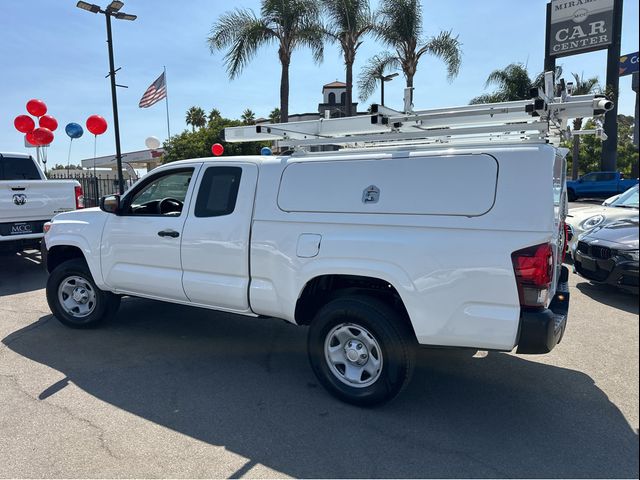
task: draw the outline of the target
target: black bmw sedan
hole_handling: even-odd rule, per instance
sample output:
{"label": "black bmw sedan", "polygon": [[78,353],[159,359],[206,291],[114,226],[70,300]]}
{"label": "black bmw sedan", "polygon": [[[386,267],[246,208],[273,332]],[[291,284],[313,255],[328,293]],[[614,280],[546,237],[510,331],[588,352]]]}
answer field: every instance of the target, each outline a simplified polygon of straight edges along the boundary
{"label": "black bmw sedan", "polygon": [[581,235],[573,248],[574,271],[586,279],[598,283],[606,283],[623,289],[632,293],[638,293],[639,247],[639,224],[638,217],[631,219],[619,220],[597,227]]}

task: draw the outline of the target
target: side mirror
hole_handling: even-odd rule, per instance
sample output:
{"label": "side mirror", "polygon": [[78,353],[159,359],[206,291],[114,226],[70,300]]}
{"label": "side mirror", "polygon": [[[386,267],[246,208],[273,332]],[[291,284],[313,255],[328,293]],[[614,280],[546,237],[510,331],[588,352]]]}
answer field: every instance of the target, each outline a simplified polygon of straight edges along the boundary
{"label": "side mirror", "polygon": [[100,197],[99,205],[100,209],[105,212],[115,214],[119,214],[120,208],[120,195],[111,195],[107,196]]}

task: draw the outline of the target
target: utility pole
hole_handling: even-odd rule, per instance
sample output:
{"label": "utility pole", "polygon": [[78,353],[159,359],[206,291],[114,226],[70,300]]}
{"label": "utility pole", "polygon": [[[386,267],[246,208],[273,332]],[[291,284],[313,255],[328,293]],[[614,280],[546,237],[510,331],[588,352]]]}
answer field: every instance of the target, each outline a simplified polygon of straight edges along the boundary
{"label": "utility pole", "polygon": [[602,143],[601,165],[602,171],[615,171],[617,168],[617,158],[618,124],[617,120],[619,89],[619,68],[620,62],[623,4],[623,0],[614,0],[614,13],[612,39],[613,40],[607,51],[607,63],[606,86],[612,95],[611,99],[614,104],[613,109],[607,112],[605,116],[604,127],[604,132],[609,138]]}

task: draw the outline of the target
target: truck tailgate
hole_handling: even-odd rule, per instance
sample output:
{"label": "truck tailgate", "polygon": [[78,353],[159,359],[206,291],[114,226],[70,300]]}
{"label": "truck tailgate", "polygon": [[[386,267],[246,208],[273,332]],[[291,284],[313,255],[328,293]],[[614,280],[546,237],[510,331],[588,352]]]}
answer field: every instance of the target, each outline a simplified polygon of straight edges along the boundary
{"label": "truck tailgate", "polygon": [[48,220],[58,213],[75,209],[75,186],[80,184],[72,180],[9,180],[0,182],[0,223],[8,223],[35,220]]}

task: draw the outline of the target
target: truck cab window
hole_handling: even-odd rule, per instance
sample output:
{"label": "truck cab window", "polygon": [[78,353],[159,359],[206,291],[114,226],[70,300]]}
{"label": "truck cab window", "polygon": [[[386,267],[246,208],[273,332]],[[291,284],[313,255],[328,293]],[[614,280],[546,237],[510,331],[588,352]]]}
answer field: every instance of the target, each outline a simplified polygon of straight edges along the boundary
{"label": "truck cab window", "polygon": [[18,158],[0,155],[0,180],[41,180],[40,174],[32,158]]}
{"label": "truck cab window", "polygon": [[193,169],[172,172],[153,179],[148,183],[144,185],[137,191],[133,193],[131,200],[125,208],[126,212],[131,215],[157,215],[178,216],[181,214],[186,195],[193,172]]}
{"label": "truck cab window", "polygon": [[234,212],[241,177],[242,169],[239,167],[221,167],[209,167],[204,174],[198,193],[195,209],[195,217],[210,217],[227,215]]}

